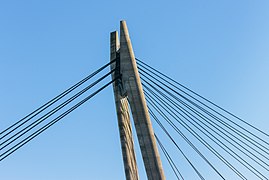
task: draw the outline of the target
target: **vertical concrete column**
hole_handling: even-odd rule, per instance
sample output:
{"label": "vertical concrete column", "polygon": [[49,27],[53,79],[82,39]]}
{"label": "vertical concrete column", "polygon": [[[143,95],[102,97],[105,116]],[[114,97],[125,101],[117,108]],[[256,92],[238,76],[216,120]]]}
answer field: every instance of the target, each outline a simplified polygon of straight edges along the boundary
{"label": "vertical concrete column", "polygon": [[[127,180],[137,180],[139,179],[137,166],[134,148],[134,144],[133,140],[132,131],[130,120],[130,116],[127,98],[122,96],[121,87],[121,82],[117,81],[113,83],[114,96],[118,120],[118,126],[119,128],[121,145],[125,171],[125,175]],[[118,31],[117,33],[116,31],[111,33],[110,38],[110,50],[111,58],[110,56],[111,61],[117,58],[119,58],[118,56],[119,46],[120,48],[118,37]],[[118,61],[115,63],[111,64],[111,69],[113,69],[117,67],[118,69],[120,64],[115,64],[120,62]],[[117,71],[112,74],[112,78],[113,78],[118,75],[119,71]]]}
{"label": "vertical concrete column", "polygon": [[151,180],[164,180],[165,178],[159,154],[157,147],[155,138],[146,103],[142,86],[140,79],[133,50],[126,23],[125,21],[121,21],[120,26],[120,65],[122,76],[122,83],[126,91],[128,98],[136,130],[144,163],[148,179]]}

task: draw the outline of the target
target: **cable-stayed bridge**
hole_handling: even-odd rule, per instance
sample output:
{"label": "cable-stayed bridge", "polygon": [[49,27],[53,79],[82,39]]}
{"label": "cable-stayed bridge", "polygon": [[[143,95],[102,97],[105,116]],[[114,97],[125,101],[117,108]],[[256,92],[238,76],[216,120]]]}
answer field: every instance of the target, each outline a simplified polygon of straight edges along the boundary
{"label": "cable-stayed bridge", "polygon": [[[220,179],[229,179],[231,173],[238,179],[269,179],[269,135],[253,125],[221,107],[169,77],[140,59],[135,58],[126,24],[123,20],[121,26],[120,39],[117,32],[111,32],[111,61],[100,68],[32,112],[0,132],[0,161],[4,160],[25,145],[69,114],[91,99],[104,89],[113,84],[115,101],[119,127],[123,160],[126,179],[139,179],[131,122],[132,115],[148,179],[165,179],[165,168],[171,168],[175,179],[188,179],[188,175],[181,172],[181,166],[188,166],[198,179],[208,179],[203,167],[197,165],[197,161],[203,161],[216,175]],[[197,159],[188,156],[182,147],[183,142],[193,153]],[[217,161],[225,166],[226,170],[220,169],[215,165]],[[160,131],[153,129],[151,123],[156,123]],[[163,168],[162,161],[167,161],[170,166]],[[182,158],[179,165],[177,158]]]}

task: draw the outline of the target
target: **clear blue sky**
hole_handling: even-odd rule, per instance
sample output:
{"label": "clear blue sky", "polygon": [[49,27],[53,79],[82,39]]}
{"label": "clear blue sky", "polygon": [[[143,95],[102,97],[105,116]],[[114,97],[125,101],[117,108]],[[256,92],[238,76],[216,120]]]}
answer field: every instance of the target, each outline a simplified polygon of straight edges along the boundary
{"label": "clear blue sky", "polygon": [[[136,56],[206,97],[269,133],[269,94],[269,20],[269,0],[235,0],[218,1],[210,0],[202,2],[197,0],[181,1],[106,1],[102,0],[96,1],[77,0],[73,1],[58,1],[10,0],[0,2],[0,130],[5,128],[96,69],[109,61],[109,32],[119,29],[119,20],[126,19]],[[15,153],[0,164],[0,180],[87,180],[124,179],[124,175],[113,95],[111,86],[79,109]],[[167,179],[173,179],[167,163],[164,163]],[[140,168],[141,179],[145,179],[144,167]]]}

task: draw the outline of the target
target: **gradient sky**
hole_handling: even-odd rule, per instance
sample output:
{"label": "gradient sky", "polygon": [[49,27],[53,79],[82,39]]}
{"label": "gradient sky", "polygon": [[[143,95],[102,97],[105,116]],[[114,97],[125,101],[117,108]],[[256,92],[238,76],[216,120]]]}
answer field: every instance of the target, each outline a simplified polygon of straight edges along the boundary
{"label": "gradient sky", "polygon": [[[119,20],[126,19],[136,56],[199,93],[265,131],[269,133],[269,79],[269,0],[236,0],[216,1],[212,0],[202,1],[195,0],[181,1],[177,0],[173,1],[107,1],[103,0],[95,1],[78,0],[74,1],[32,0],[1,0],[0,6],[0,130],[15,122],[50,99],[109,61],[109,35],[111,31],[119,30]],[[124,174],[112,87],[109,87],[89,102],[19,150],[11,156],[0,163],[0,180],[90,180],[124,179]],[[174,179],[168,166],[164,163],[167,179]],[[137,157],[140,165],[141,180],[145,179],[145,173],[141,164],[141,157]],[[188,179],[192,179],[190,170]]]}

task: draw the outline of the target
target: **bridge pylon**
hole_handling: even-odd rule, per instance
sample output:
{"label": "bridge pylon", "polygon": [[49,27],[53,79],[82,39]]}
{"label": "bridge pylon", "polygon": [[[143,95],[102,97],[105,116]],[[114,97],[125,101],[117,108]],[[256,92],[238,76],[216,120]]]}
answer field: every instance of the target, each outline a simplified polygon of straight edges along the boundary
{"label": "bridge pylon", "polygon": [[111,61],[116,59],[116,63],[112,63],[111,68],[112,69],[116,68],[116,70],[112,75],[112,77],[118,76],[122,76],[118,81],[114,82],[113,86],[118,122],[122,152],[126,178],[128,180],[138,180],[139,178],[134,147],[133,134],[130,119],[130,111],[131,111],[143,159],[145,169],[149,180],[165,180],[165,178],[154,134],[142,86],[136,63],[135,57],[132,46],[127,26],[125,21],[120,21],[120,42],[119,40],[117,31],[111,33],[110,40]]}

